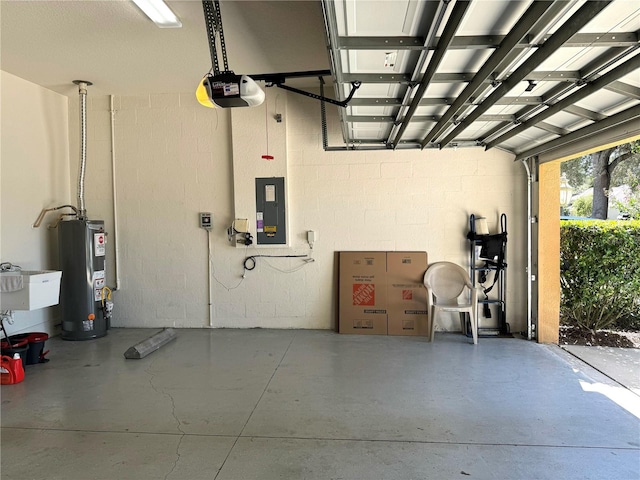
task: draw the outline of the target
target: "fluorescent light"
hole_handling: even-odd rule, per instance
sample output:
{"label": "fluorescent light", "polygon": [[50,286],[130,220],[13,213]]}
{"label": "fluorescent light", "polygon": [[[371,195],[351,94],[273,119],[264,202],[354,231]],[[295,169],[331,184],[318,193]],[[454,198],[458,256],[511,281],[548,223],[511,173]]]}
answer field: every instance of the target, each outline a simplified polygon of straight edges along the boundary
{"label": "fluorescent light", "polygon": [[159,28],[181,28],[182,24],[178,17],[176,16],[163,0],[132,0]]}

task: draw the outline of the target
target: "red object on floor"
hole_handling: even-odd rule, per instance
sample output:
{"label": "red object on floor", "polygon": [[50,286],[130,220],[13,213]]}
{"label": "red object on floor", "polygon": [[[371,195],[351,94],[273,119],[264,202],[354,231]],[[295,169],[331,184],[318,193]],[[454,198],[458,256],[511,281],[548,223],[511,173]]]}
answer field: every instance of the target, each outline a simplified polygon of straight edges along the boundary
{"label": "red object on floor", "polygon": [[19,354],[15,354],[13,358],[6,356],[1,356],[0,371],[0,384],[4,385],[20,383],[24,380],[24,370],[21,359]]}

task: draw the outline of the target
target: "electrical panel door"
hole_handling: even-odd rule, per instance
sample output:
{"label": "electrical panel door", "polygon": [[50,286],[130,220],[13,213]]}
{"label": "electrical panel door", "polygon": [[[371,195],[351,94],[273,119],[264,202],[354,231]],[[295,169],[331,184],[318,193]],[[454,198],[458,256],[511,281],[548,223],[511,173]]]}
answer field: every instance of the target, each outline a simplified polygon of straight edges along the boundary
{"label": "electrical panel door", "polygon": [[271,178],[256,178],[256,221],[257,245],[264,245],[271,244],[278,245],[286,245],[285,204],[285,192],[284,177],[273,177]]}

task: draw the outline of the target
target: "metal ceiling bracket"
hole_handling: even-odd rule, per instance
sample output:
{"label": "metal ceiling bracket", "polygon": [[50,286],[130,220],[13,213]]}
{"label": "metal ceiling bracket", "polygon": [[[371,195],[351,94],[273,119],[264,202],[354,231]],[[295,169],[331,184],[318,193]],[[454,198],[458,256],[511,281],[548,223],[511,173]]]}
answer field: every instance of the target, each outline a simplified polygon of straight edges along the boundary
{"label": "metal ceiling bracket", "polygon": [[219,40],[223,60],[224,72],[229,71],[228,61],[224,36],[219,0],[202,0],[202,2],[209,43],[210,53],[212,64],[212,68],[214,75],[220,74],[218,54],[216,44]]}
{"label": "metal ceiling bracket", "polygon": [[400,141],[418,107],[423,96],[446,52],[470,5],[471,1],[462,1],[458,0],[455,5],[436,48],[432,54],[431,59],[416,91],[410,106],[394,138],[389,143],[395,148]]}
{"label": "metal ceiling bracket", "polygon": [[[388,37],[354,36],[340,36],[336,42],[336,49],[341,50],[389,50],[393,49],[412,50],[433,50],[434,48],[428,45],[422,37],[392,36]],[[602,32],[600,33],[579,33],[570,38],[564,45],[568,47],[586,47],[599,46],[603,47],[620,46],[632,46],[640,41],[638,32],[622,32],[610,33]],[[448,48],[453,49],[475,49],[498,48],[506,40],[506,35],[468,35],[455,37]],[[513,48],[521,49],[539,47],[541,44],[533,44],[532,35],[524,35]],[[436,36],[434,44],[438,43],[440,39]]]}
{"label": "metal ceiling bracket", "polygon": [[[389,148],[394,148],[394,144],[391,143],[399,129],[404,119],[403,115],[405,114],[406,106],[411,98],[414,89],[418,84],[417,80],[421,76],[423,67],[428,57],[428,50],[422,50],[413,66],[413,70],[409,87],[405,89],[403,97],[400,101],[401,106],[396,115],[396,121],[393,126],[387,137],[386,143]],[[433,42],[433,40],[444,18],[451,0],[440,0],[437,7],[428,31],[423,43],[425,48],[429,48]]]}
{"label": "metal ceiling bracket", "polygon": [[318,100],[336,105],[342,107],[347,107],[349,102],[361,84],[360,82],[351,82],[351,90],[348,96],[345,100],[341,101],[329,98],[309,92],[304,91],[287,85],[283,83],[276,83],[266,86],[275,86],[282,89]]}
{"label": "metal ceiling bracket", "polygon": [[[352,88],[348,96],[345,100],[341,101],[325,97],[323,92],[324,79],[321,77],[328,76],[332,73],[328,70],[317,70],[315,71],[308,71],[288,72],[269,74],[261,74],[249,75],[253,80],[266,82],[266,87],[271,87],[275,86],[291,92],[343,107],[346,107],[353,97],[356,91],[361,85],[361,81],[351,81]],[[303,78],[305,77],[318,77],[321,83],[321,95],[319,95],[292,87],[285,84],[286,79],[293,78]]]}
{"label": "metal ceiling bracket", "polygon": [[284,83],[288,79],[295,78],[318,77],[331,76],[331,70],[313,70],[311,71],[301,71],[287,72],[263,74],[250,74],[249,77],[256,81],[263,81],[274,84],[279,83]]}
{"label": "metal ceiling bracket", "polygon": [[626,96],[631,97],[637,100],[640,100],[640,88],[618,81],[616,81],[606,86],[605,89]]}
{"label": "metal ceiling bracket", "polygon": [[[491,34],[494,30],[469,28],[471,6],[456,21],[456,14],[467,2],[475,7],[475,1],[441,0],[430,2],[411,2],[403,27],[364,36],[350,35],[356,32],[341,23],[357,12],[336,12],[333,0],[322,0],[329,52],[336,81],[334,98],[343,99],[349,91],[348,82],[371,83],[372,91],[380,91],[380,98],[352,98],[349,109],[339,109],[339,117],[346,148],[330,147],[330,150],[358,150],[438,148],[469,146],[504,149],[517,157],[535,147],[546,160],[591,148],[611,136],[621,141],[631,135],[640,135],[639,116],[635,110],[640,100],[640,86],[631,85],[631,74],[640,71],[640,65],[628,66],[630,72],[616,80],[608,75],[640,53],[640,31],[621,31],[607,12],[617,10],[617,0],[531,0],[520,8],[499,9],[509,25],[502,35]],[[401,63],[377,73],[345,73],[342,68],[357,72],[362,65],[351,62],[353,56],[363,50],[370,58],[392,50],[403,54]],[[580,48],[590,52],[577,62],[557,64],[564,55],[571,55],[570,48]],[[598,95],[596,87],[604,94],[602,101],[575,95]],[[621,95],[623,99],[605,95],[607,91]],[[359,111],[356,107],[376,107]],[[420,9],[413,4],[425,3]]]}
{"label": "metal ceiling bracket", "polygon": [[594,134],[603,130],[614,128],[632,122],[636,125],[637,119],[640,118],[640,104],[626,110],[611,116],[601,121],[594,123],[553,140],[537,146],[531,149],[521,152],[516,155],[516,161],[524,159],[528,157],[535,156],[561,146],[577,141],[586,136]]}
{"label": "metal ceiling bracket", "polygon": [[554,52],[560,48],[583,27],[612,2],[608,1],[590,1],[585,3],[577,12],[549,37],[547,41],[541,46],[497,88],[479,105],[474,109],[464,121],[444,138],[440,141],[445,146],[454,139],[474,121],[496,103],[499,98],[505,95]]}
{"label": "metal ceiling bracket", "polygon": [[487,143],[487,149],[491,148],[504,141],[514,136],[557,113],[563,110],[564,108],[574,104],[622,77],[640,67],[640,54],[639,54],[598,78],[574,93],[553,104],[546,109],[531,118],[516,128],[509,131],[497,138]]}
{"label": "metal ceiling bracket", "polygon": [[[575,84],[561,83],[552,88],[540,97],[520,97],[520,101],[514,103],[526,103],[526,106],[515,113],[518,118],[532,117],[537,111],[551,105],[560,98],[564,97],[571,89],[575,87]],[[588,77],[598,72],[612,61],[618,59],[629,50],[625,48],[613,47],[602,54],[581,69],[582,76]],[[512,127],[510,124],[500,124],[484,134],[484,141],[486,141],[500,135],[505,131]],[[523,99],[536,98],[540,101],[534,102],[522,102]],[[610,89],[614,84],[619,84],[622,82],[614,82],[605,88]],[[499,99],[494,105],[499,105],[502,99]],[[639,94],[637,99],[640,99],[640,89],[638,89]],[[622,95],[632,96],[623,92]]]}
{"label": "metal ceiling bracket", "polygon": [[493,77],[494,72],[497,67],[538,21],[541,15],[553,5],[552,1],[546,2],[534,2],[531,6],[523,15],[502,42],[498,48],[483,65],[473,79],[458,96],[454,103],[444,114],[439,122],[430,130],[421,143],[424,147],[439,134],[442,132],[447,125],[447,121],[455,115],[465,104],[465,103],[487,79],[490,80],[492,88],[497,88],[502,82]]}

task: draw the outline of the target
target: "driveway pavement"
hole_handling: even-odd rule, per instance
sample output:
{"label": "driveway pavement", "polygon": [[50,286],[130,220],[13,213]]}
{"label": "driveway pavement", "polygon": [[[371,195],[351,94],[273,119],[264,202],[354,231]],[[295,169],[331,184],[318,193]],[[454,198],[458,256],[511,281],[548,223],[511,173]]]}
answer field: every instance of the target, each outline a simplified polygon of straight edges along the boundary
{"label": "driveway pavement", "polygon": [[591,346],[562,345],[562,348],[625,387],[640,397],[640,349]]}

